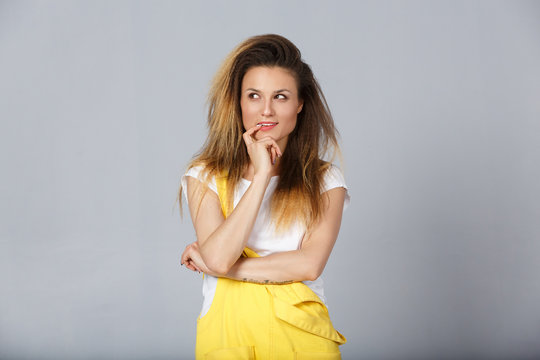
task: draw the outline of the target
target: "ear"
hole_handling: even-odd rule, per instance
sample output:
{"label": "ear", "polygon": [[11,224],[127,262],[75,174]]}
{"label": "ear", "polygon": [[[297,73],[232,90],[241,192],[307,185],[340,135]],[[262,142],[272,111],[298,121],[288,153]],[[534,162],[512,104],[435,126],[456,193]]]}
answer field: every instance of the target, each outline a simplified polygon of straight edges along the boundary
{"label": "ear", "polygon": [[304,102],[302,101],[304,100],[300,100],[300,102],[297,110],[297,114],[298,114],[302,111]]}

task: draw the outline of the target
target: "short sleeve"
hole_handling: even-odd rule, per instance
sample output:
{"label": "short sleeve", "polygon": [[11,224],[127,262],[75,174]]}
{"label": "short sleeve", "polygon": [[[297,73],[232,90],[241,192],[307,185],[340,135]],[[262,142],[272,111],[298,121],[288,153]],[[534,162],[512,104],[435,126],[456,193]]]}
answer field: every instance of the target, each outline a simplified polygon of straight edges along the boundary
{"label": "short sleeve", "polygon": [[[204,182],[204,178],[203,180],[201,172],[203,170],[203,166],[201,165],[199,166],[191,167],[182,177],[181,179],[182,191],[187,203],[189,204],[188,200],[187,191],[187,181],[186,177],[188,176],[193,177],[197,179],[202,182]],[[218,194],[215,179],[213,176],[208,184],[208,187],[217,194]]]}
{"label": "short sleeve", "polygon": [[349,190],[342,172],[337,166],[331,165],[327,170],[325,174],[323,187],[322,193],[337,187],[343,187],[346,191],[344,206],[344,210],[347,208],[350,202],[350,197]]}

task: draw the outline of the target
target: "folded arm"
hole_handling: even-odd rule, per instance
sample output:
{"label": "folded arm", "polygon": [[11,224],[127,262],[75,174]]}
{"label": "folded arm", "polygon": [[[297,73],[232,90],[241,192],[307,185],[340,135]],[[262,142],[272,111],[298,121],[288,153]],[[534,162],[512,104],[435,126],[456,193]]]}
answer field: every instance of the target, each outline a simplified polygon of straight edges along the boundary
{"label": "folded arm", "polygon": [[[212,191],[204,192],[202,182],[192,177],[187,177],[187,187],[188,203],[197,238],[197,249],[204,264],[200,264],[200,269],[213,274],[226,274],[241,255],[252,229],[269,181],[270,176],[255,176],[249,187],[236,207],[225,221],[218,196]],[[182,263],[188,259],[187,254],[183,254]]]}
{"label": "folded arm", "polygon": [[232,279],[260,283],[284,283],[296,281],[315,280],[322,274],[338,235],[341,223],[344,202],[346,193],[345,189],[340,187],[332,189],[326,192],[325,210],[321,219],[310,232],[305,235],[299,250],[281,252],[262,257],[252,258],[240,258],[224,276]]}
{"label": "folded arm", "polygon": [[[190,257],[193,261],[192,270],[199,270],[214,276],[219,276],[249,282],[272,284],[281,284],[295,281],[314,280],[320,276],[324,269],[338,235],[341,223],[343,209],[346,192],[344,188],[338,187],[326,192],[323,215],[320,220],[304,237],[300,249],[292,251],[281,252],[258,258],[247,258],[239,257],[245,245],[245,241],[235,252],[236,260],[226,271],[218,271],[207,265],[201,250],[199,256],[199,247],[195,244],[189,245],[182,257],[184,263]],[[219,198],[217,206],[220,212]]]}

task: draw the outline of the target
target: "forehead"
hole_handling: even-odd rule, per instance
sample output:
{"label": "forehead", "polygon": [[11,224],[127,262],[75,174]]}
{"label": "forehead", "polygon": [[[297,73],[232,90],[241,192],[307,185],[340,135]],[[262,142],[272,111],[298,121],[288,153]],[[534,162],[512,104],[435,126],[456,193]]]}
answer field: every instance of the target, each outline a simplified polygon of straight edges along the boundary
{"label": "forehead", "polygon": [[296,91],[297,89],[296,80],[289,70],[279,67],[256,66],[249,69],[245,74],[242,81],[242,89],[251,88],[257,89],[263,91],[273,91],[277,89],[287,89],[291,91]]}

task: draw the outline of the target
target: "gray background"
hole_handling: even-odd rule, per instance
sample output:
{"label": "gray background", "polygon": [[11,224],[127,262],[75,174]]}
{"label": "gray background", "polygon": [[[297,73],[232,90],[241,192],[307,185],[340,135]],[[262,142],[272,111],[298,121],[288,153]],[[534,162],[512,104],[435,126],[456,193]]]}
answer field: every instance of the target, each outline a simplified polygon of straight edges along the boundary
{"label": "gray background", "polygon": [[282,34],[296,43],[320,80],[342,135],[345,175],[351,190],[352,202],[344,217],[341,233],[324,275],[332,320],[349,341],[341,349],[345,359],[473,358],[510,359],[540,357],[540,1],[464,1],[354,2],[306,1],[270,2],[246,1],[179,2],[159,1],[1,1],[0,6],[0,148],[1,170],[0,233],[0,359],[181,359],[193,357],[196,318],[202,302],[200,276],[179,267],[179,253],[195,237],[188,214],[182,223],[174,203],[180,177],[191,156],[200,148],[205,136],[205,98],[212,75],[232,47],[250,35],[272,32]]}

